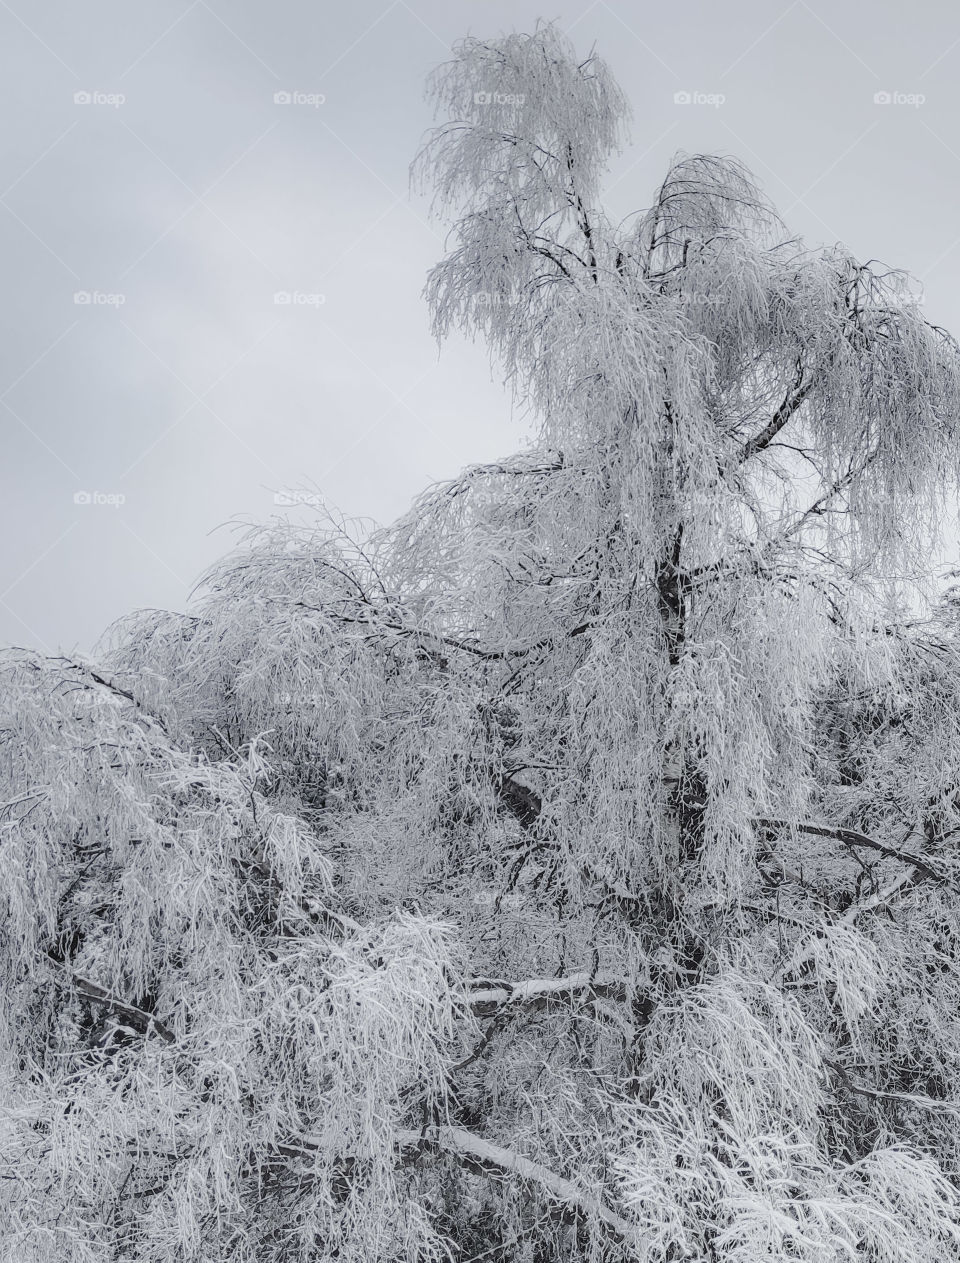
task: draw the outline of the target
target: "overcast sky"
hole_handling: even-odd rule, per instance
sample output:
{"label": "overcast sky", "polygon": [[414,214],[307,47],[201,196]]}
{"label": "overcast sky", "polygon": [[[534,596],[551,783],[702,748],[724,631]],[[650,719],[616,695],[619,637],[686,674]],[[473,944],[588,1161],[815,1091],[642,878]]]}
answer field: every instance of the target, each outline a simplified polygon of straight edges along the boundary
{"label": "overcast sky", "polygon": [[[795,233],[911,270],[923,282],[927,317],[960,332],[960,7],[951,2],[706,0],[675,5],[495,2],[265,0],[0,0],[2,130],[0,412],[3,438],[0,571],[0,641],[51,650],[89,649],[111,620],[139,606],[181,608],[204,567],[234,544],[227,523],[289,513],[274,497],[311,486],[345,515],[390,521],[427,483],[520,447],[527,435],[478,345],[452,341],[438,356],[420,294],[426,271],[442,254],[444,230],[408,192],[407,169],[430,120],[423,80],[459,37],[531,29],[538,16],[557,19],[584,54],[595,44],[633,102],[633,144],[611,169],[607,207],[615,218],[646,206],[674,151],[724,151],[746,160]],[[683,92],[714,98],[713,104],[676,103]]]}

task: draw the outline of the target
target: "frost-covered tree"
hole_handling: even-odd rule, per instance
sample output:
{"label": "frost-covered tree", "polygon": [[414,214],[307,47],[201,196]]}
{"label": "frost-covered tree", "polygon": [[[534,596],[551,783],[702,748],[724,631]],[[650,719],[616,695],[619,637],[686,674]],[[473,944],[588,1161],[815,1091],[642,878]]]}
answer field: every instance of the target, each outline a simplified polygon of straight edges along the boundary
{"label": "frost-covered tree", "polygon": [[615,226],[599,205],[603,165],[621,140],[627,105],[599,59],[581,61],[551,25],[528,36],[464,41],[433,81],[443,121],[417,162],[454,234],[426,289],[438,336],[456,328],[481,337],[539,430],[529,450],[429,490],[401,521],[363,541],[337,529],[257,531],[208,575],[190,615],[144,612],[120,624],[94,664],[13,652],[4,660],[1,759],[3,872],[0,1231],[7,1257],[20,1260],[485,1261],[643,1260],[931,1263],[960,1258],[960,603],[949,593],[923,616],[928,549],[956,481],[960,350],[922,317],[904,276],[793,241],[738,162],[706,154],[675,160],[646,211]]}

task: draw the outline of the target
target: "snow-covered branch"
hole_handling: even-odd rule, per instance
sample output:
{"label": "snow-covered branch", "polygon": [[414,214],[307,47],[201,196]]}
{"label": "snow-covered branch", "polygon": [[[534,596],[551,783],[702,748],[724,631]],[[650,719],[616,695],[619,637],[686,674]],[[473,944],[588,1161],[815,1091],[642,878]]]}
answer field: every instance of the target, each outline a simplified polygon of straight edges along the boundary
{"label": "snow-covered branch", "polygon": [[119,999],[108,990],[82,977],[48,955],[47,959],[64,974],[75,991],[86,999],[101,1003],[124,1017],[132,1028],[143,1034],[156,1033],[166,1044],[174,1044],[175,1036],[164,1023],[148,1012],[129,1002]]}
{"label": "snow-covered branch", "polygon": [[935,868],[923,857],[890,847],[858,831],[843,827],[825,826],[804,822],[792,825],[784,820],[759,819],[755,822],[762,828],[779,829],[795,828],[798,832],[839,841],[850,849],[862,848],[875,851],[884,857],[912,865],[917,873],[930,880],[952,886],[956,886],[949,876]]}
{"label": "snow-covered branch", "polygon": [[878,1089],[855,1083],[841,1064],[833,1060],[824,1058],[824,1064],[835,1072],[850,1092],[876,1100],[897,1101],[936,1113],[948,1114],[960,1120],[960,1104],[947,1100],[935,1099],[923,1094],[909,1093]]}
{"label": "snow-covered branch", "polygon": [[580,1003],[587,1003],[595,999],[625,1000],[627,993],[625,982],[617,980],[595,980],[586,972],[555,979],[532,979],[510,984],[491,985],[485,982],[469,993],[469,1003],[474,1015],[485,1017],[493,1016],[503,1009],[511,1006],[542,1009]]}
{"label": "snow-covered branch", "polygon": [[397,1134],[397,1144],[413,1161],[424,1148],[431,1148],[449,1155],[474,1172],[490,1175],[496,1178],[515,1177],[552,1201],[559,1217],[576,1222],[599,1223],[623,1243],[640,1245],[640,1235],[634,1226],[610,1209],[596,1196],[537,1162],[458,1127],[441,1125],[425,1128],[421,1131],[405,1130]]}
{"label": "snow-covered branch", "polygon": [[738,465],[744,464],[760,451],[765,449],[796,413],[812,389],[812,381],[803,381],[803,370],[801,365],[797,373],[797,377],[792,389],[765,427],[744,444],[736,459]]}

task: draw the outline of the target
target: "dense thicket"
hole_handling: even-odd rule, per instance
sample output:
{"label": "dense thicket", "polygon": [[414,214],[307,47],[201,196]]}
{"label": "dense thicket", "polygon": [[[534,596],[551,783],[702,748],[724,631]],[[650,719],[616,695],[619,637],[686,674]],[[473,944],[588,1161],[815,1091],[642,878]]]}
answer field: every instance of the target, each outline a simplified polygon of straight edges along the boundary
{"label": "dense thicket", "polygon": [[918,1263],[960,1258],[960,862],[960,662],[956,603],[949,594],[923,615],[925,557],[956,480],[960,355],[952,338],[925,321],[902,276],[791,240],[743,167],[724,156],[680,156],[642,214],[614,226],[600,208],[598,181],[624,127],[626,103],[599,59],[580,61],[552,26],[526,36],[464,41],[433,83],[444,119],[417,161],[454,231],[426,290],[439,336],[456,327],[481,336],[540,430],[530,450],[429,490],[401,521],[362,542],[336,529],[260,529],[209,574],[189,615],[144,612],[120,624],[94,664],[12,652],[3,659],[0,1103],[0,1236],[16,1260],[521,1261],[600,1259]]}

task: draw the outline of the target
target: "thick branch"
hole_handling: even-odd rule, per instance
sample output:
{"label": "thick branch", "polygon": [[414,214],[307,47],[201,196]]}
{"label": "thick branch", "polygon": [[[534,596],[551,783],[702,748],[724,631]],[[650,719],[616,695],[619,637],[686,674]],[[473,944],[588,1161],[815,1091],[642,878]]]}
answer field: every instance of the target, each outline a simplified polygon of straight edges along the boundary
{"label": "thick branch", "polygon": [[765,449],[786,425],[797,411],[812,389],[812,382],[802,383],[803,372],[800,368],[795,384],[766,426],[744,444],[736,459],[736,465],[743,465],[761,450]]}
{"label": "thick branch", "polygon": [[479,1042],[465,1058],[450,1068],[450,1074],[457,1074],[475,1063],[483,1054],[496,1036],[519,1011],[536,1011],[576,1013],[580,1011],[600,1020],[612,1020],[632,1044],[636,1031],[621,1015],[594,1010],[594,1001],[603,999],[622,1001],[627,999],[627,986],[621,981],[592,981],[591,975],[584,973],[557,979],[535,979],[513,984],[499,980],[477,979],[467,985],[476,989],[470,993],[469,1004],[475,1017],[493,1018]]}
{"label": "thick branch", "polygon": [[503,804],[518,820],[524,829],[530,829],[539,817],[542,809],[541,799],[534,791],[515,781],[509,775],[495,776],[494,784],[497,794]]}

